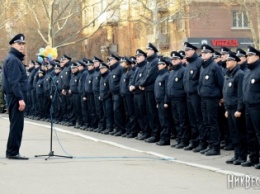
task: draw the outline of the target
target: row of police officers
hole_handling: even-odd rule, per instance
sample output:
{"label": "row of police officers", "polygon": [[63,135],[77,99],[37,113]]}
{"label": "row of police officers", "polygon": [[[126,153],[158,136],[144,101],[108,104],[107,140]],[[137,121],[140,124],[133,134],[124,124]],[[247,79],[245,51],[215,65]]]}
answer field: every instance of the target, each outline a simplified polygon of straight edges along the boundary
{"label": "row of police officers", "polygon": [[[184,42],[184,51],[172,51],[169,57],[158,55],[158,49],[151,43],[147,44],[146,52],[140,49],[136,49],[136,55],[132,57],[121,57],[112,53],[106,62],[97,57],[90,59],[85,58],[77,61],[72,61],[71,57],[64,55],[60,60],[47,61],[42,55],[44,62],[30,61],[28,78],[29,89],[27,97],[27,117],[32,119],[49,121],[53,119],[55,123],[100,133],[132,138],[159,145],[170,145],[171,134],[176,134],[176,144],[170,146],[178,149],[191,150],[208,156],[219,155],[222,145],[227,150],[234,150],[234,157],[226,161],[227,164],[240,165],[244,167],[255,166],[256,169],[260,169],[259,158],[260,130],[260,51],[251,46],[245,51],[239,48],[234,53],[224,46],[219,53],[210,46],[205,44],[201,46],[201,57],[197,52],[197,47],[188,42]],[[225,141],[221,144],[221,139]]]}

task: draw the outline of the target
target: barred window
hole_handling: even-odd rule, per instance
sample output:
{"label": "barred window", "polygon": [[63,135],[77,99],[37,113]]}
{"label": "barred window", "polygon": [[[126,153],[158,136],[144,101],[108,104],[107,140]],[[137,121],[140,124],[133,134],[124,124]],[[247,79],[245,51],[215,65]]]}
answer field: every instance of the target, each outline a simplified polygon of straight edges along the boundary
{"label": "barred window", "polygon": [[232,11],[232,16],[233,20],[232,27],[235,28],[248,28],[249,26],[249,24],[247,16],[245,12],[241,11]]}

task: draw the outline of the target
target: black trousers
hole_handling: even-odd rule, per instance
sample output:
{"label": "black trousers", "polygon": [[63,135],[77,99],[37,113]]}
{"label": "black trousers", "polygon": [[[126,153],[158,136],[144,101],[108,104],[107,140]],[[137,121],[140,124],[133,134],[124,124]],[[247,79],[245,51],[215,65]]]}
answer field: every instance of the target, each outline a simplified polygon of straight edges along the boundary
{"label": "black trousers", "polygon": [[95,108],[97,116],[98,128],[100,129],[104,129],[106,128],[104,118],[103,103],[99,98],[99,93],[94,93],[94,96]]}
{"label": "black trousers", "polygon": [[80,96],[81,109],[82,117],[82,125],[89,126],[89,121],[90,123],[89,119],[89,116],[87,103],[86,99],[84,102],[83,98],[84,96],[82,93]]}
{"label": "black trousers", "polygon": [[113,103],[112,98],[107,98],[102,101],[104,116],[105,124],[105,128],[108,129],[113,130],[114,125],[113,108]]}
{"label": "black trousers", "polygon": [[229,135],[233,145],[235,149],[234,151],[235,153],[235,158],[239,158],[243,160],[246,160],[247,156],[247,146],[246,135],[245,116],[243,111],[241,117],[238,118],[234,116],[236,109],[227,109],[228,115],[228,123],[230,135]]}
{"label": "black trousers", "polygon": [[223,103],[222,106],[219,106],[218,113],[218,121],[220,132],[220,137],[221,137],[220,139],[225,141],[226,145],[232,143],[232,141],[230,135],[229,125],[228,122],[229,122],[227,118],[225,116],[225,109]]}
{"label": "black trousers", "polygon": [[219,150],[220,148],[220,136],[218,124],[218,104],[219,100],[216,98],[202,98],[201,103],[202,110],[203,120],[204,125],[207,131],[208,137],[209,137],[208,139],[209,145],[211,145],[213,149]]}
{"label": "black trousers", "polygon": [[165,141],[170,141],[171,131],[170,124],[169,120],[170,122],[169,110],[170,112],[169,108],[164,108],[164,102],[162,101],[157,103],[158,109],[158,115],[161,127],[160,138],[160,140]]}
{"label": "black trousers", "polygon": [[83,123],[82,122],[82,115],[81,108],[80,95],[78,93],[74,93],[71,95],[72,105],[72,109],[74,113],[74,119],[73,119],[70,121],[74,124],[77,122],[79,124]]}
{"label": "black trousers", "polygon": [[260,108],[255,108],[246,106],[246,119],[247,137],[247,146],[248,144],[249,157],[250,161],[251,161],[255,163],[259,163],[259,159],[260,137]]}
{"label": "black trousers", "polygon": [[44,94],[37,94],[37,101],[38,105],[37,103],[38,116],[41,118],[45,118],[46,114],[45,101],[46,99],[44,98]]}
{"label": "black trousers", "polygon": [[188,116],[187,107],[186,98],[182,99],[183,98],[172,98],[171,101],[171,110],[173,118],[175,124],[175,128],[177,133],[176,135],[177,139],[177,143],[181,143],[188,144],[190,139],[190,131],[187,124],[188,120]]}
{"label": "black trousers", "polygon": [[134,104],[134,99],[133,95],[125,95],[127,96],[123,96],[124,107],[126,118],[126,133],[129,134],[137,134],[139,130],[137,120],[135,113]]}
{"label": "black trousers", "polygon": [[36,98],[37,100],[36,94],[36,90],[34,89],[30,91],[31,95],[30,93],[31,97],[31,109],[30,114],[34,116],[36,116]]}
{"label": "black trousers", "polygon": [[90,120],[89,120],[90,122],[89,123],[90,127],[95,128],[99,127],[98,126],[98,123],[95,104],[94,94],[88,94],[87,97],[87,103],[89,116]]}
{"label": "black trousers", "polygon": [[10,156],[14,156],[18,154],[19,154],[19,152],[22,140],[22,136],[24,125],[24,111],[20,111],[18,110],[19,106],[19,102],[18,101],[14,95],[7,95],[8,106],[9,114],[10,128],[7,145],[6,155]]}
{"label": "black trousers", "polygon": [[203,119],[201,107],[201,99],[199,95],[198,94],[194,94],[192,95],[188,95],[187,98],[187,104],[188,112],[189,124],[191,132],[191,138],[190,143],[193,144],[197,144],[198,142],[203,145],[207,144],[207,141],[206,130],[203,124]]}
{"label": "black trousers", "polygon": [[67,96],[66,96],[62,94],[61,95],[61,102],[62,100],[61,107],[62,117],[62,121],[67,122],[68,121],[67,106]]}
{"label": "black trousers", "polygon": [[151,130],[151,136],[157,137],[156,138],[160,136],[160,126],[158,116],[158,111],[156,107],[156,103],[155,98],[154,91],[145,91],[146,106],[147,112],[148,118],[149,116],[148,123]]}
{"label": "black trousers", "polygon": [[62,102],[61,99],[61,94],[58,92],[52,95],[52,102],[53,114],[53,118],[56,120],[60,122],[62,118],[61,107]]}
{"label": "black trousers", "polygon": [[140,129],[144,134],[149,135],[150,135],[150,131],[148,125],[148,121],[146,108],[145,93],[143,92],[139,93],[135,93],[134,96],[134,107],[135,113]]}
{"label": "black trousers", "polygon": [[112,96],[113,102],[113,107],[114,119],[115,127],[116,131],[120,131],[124,133],[125,131],[125,119],[124,108],[123,99],[121,95],[119,94],[113,94],[113,98]]}

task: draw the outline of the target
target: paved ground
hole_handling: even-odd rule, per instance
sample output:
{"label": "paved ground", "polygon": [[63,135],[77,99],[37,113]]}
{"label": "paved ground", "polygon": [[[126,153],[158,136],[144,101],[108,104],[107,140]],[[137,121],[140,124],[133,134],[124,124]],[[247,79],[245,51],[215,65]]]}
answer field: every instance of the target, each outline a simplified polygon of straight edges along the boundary
{"label": "paved ground", "polygon": [[42,158],[35,158],[34,155],[43,154],[48,154],[50,147],[49,143],[50,131],[49,123],[29,120],[26,119],[23,141],[20,153],[30,157],[30,161],[23,161],[9,160],[5,159],[5,153],[6,141],[8,134],[9,121],[6,119],[7,115],[0,115],[0,116],[0,194],[30,194],[39,193],[54,194],[61,193],[65,194],[70,193],[91,193],[125,194],[129,193],[133,194],[160,193],[219,193],[259,193],[260,187],[247,189],[243,188],[238,188],[228,189],[227,174],[232,174],[237,173],[237,175],[247,174],[260,177],[260,171],[253,168],[243,168],[239,166],[226,165],[224,161],[233,156],[231,152],[222,152],[221,156],[208,157],[188,151],[174,149],[168,146],[162,147],[136,140],[110,136],[100,134],[57,125],[56,129],[60,143],[54,133],[53,148],[56,154],[67,155],[64,150],[69,154],[73,155],[74,159],[60,158],[53,157],[47,161]]}

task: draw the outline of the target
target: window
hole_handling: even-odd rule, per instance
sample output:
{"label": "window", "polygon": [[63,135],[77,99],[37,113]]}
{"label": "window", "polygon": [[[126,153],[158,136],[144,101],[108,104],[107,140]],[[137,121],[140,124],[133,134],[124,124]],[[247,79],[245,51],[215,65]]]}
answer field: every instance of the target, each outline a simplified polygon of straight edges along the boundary
{"label": "window", "polygon": [[241,11],[233,11],[232,14],[233,21],[232,26],[234,28],[248,28],[249,26],[249,24],[247,16],[245,12]]}
{"label": "window", "polygon": [[160,32],[163,34],[167,34],[168,32],[168,21],[167,20],[163,21],[162,24],[161,22],[159,26],[160,28]]}

